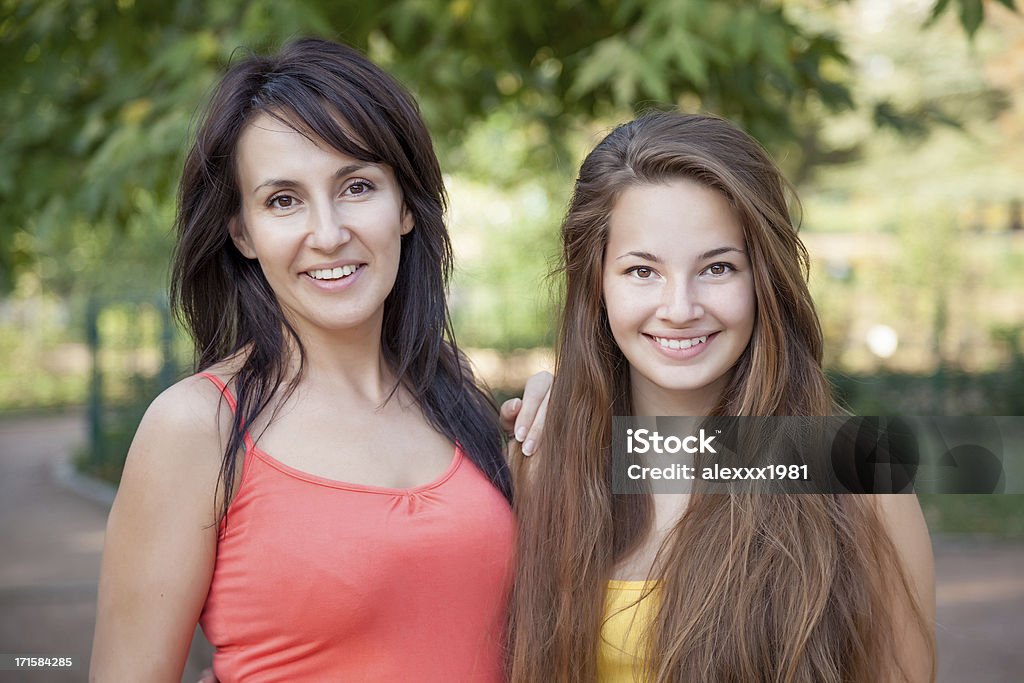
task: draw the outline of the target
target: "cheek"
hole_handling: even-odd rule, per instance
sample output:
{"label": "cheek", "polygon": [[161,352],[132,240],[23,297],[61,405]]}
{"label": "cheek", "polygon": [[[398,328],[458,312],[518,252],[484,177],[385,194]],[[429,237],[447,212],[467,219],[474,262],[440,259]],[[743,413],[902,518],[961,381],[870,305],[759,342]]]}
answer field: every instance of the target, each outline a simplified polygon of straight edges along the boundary
{"label": "cheek", "polygon": [[611,330],[617,339],[620,331],[630,324],[629,315],[630,308],[625,300],[626,298],[625,294],[620,287],[616,287],[615,283],[606,281],[602,291],[604,305]]}
{"label": "cheek", "polygon": [[365,240],[372,243],[372,248],[379,253],[397,258],[403,248],[403,239],[407,240],[412,238],[403,236],[400,224],[395,216],[378,216],[372,230],[365,233]]}
{"label": "cheek", "polygon": [[746,320],[752,323],[755,305],[755,298],[752,281],[748,278],[741,279],[737,278],[726,283],[722,283],[708,288],[704,293],[704,300],[705,308],[714,312],[721,322],[736,326],[743,325]]}
{"label": "cheek", "polygon": [[756,297],[753,286],[752,280],[748,279],[739,299],[743,303],[740,307],[740,315],[745,322],[747,328],[752,330],[756,314]]}
{"label": "cheek", "polygon": [[727,318],[726,322],[732,327],[746,336],[748,342],[752,331],[756,315],[756,300],[751,282],[746,282],[732,291],[726,300],[722,302],[722,312]]}
{"label": "cheek", "polygon": [[256,249],[266,258],[275,259],[286,258],[300,248],[306,237],[304,228],[292,222],[277,221],[279,222],[264,221],[257,218],[251,220],[247,234],[251,245]]}

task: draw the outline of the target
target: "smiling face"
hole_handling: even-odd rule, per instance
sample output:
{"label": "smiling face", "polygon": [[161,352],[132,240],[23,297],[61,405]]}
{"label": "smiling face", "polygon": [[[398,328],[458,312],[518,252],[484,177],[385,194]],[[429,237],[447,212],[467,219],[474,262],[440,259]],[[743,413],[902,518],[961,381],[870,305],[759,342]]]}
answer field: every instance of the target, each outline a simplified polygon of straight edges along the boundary
{"label": "smiling face", "polygon": [[231,239],[245,257],[257,260],[288,320],[300,334],[313,328],[332,331],[358,329],[379,334],[385,299],[392,290],[398,270],[402,236],[413,228],[412,217],[403,205],[402,192],[390,167],[358,160],[308,138],[272,116],[261,114],[244,129],[238,142],[237,169],[241,203],[240,215],[231,222]]}
{"label": "smiling face", "polygon": [[674,179],[666,183],[632,186],[623,191],[612,208],[603,268],[603,295],[612,335],[630,365],[631,387],[636,411],[686,409],[689,414],[705,415],[715,406],[729,380],[730,371],[751,341],[756,307],[751,267],[739,218],[724,195],[689,179]]}

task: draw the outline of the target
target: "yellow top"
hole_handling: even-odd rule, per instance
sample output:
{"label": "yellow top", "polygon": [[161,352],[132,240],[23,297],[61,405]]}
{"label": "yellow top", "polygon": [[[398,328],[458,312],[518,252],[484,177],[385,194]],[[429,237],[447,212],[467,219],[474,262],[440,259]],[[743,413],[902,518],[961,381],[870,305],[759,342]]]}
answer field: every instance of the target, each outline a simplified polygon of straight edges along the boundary
{"label": "yellow top", "polygon": [[642,662],[640,656],[644,633],[655,616],[656,590],[645,596],[648,583],[642,580],[609,580],[605,601],[605,620],[602,627],[598,653],[598,683],[634,683],[640,681]]}

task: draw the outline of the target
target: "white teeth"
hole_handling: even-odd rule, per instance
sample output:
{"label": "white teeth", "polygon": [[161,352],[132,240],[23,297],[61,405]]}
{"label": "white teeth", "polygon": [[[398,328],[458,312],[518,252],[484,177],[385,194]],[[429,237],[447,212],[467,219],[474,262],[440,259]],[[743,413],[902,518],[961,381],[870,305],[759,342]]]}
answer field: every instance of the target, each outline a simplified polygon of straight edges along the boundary
{"label": "white teeth", "polygon": [[658,337],[654,337],[663,348],[678,349],[688,349],[697,344],[704,343],[707,341],[708,336],[706,335],[700,337],[689,339],[670,339]]}
{"label": "white teeth", "polygon": [[344,265],[346,266],[336,267],[332,269],[318,269],[307,271],[308,275],[317,280],[334,280],[349,276],[358,270],[359,266],[353,265]]}

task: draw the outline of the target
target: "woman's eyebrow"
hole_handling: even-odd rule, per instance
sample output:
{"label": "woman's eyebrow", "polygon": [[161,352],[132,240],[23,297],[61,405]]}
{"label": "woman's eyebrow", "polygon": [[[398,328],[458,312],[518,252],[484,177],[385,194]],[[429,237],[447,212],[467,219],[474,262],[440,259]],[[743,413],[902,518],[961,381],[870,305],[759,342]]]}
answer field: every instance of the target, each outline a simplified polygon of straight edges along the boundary
{"label": "woman's eyebrow", "polygon": [[709,250],[698,256],[697,260],[700,261],[715,257],[730,252],[735,252],[746,256],[746,252],[738,248],[730,246],[724,246]]}
{"label": "woman's eyebrow", "polygon": [[[746,256],[746,252],[736,247],[730,246],[721,246],[707,251],[697,256],[696,260],[700,261],[715,257],[726,253],[735,252]],[[634,257],[649,261],[656,263],[662,263],[661,259],[657,256],[649,252],[641,251],[630,251],[616,258],[617,260],[629,257]]]}
{"label": "woman's eyebrow", "polygon": [[[336,180],[351,173],[359,171],[371,166],[375,166],[375,164],[361,162],[344,166],[334,173],[333,179]],[[278,179],[276,178],[265,181],[256,187],[253,191],[254,194],[264,187],[272,187],[276,188],[280,187],[289,186],[302,185],[298,181],[287,179]]]}
{"label": "woman's eyebrow", "polygon": [[630,251],[617,257],[616,261],[630,256],[657,263],[661,263],[661,259],[658,257],[648,252],[640,251]]}

